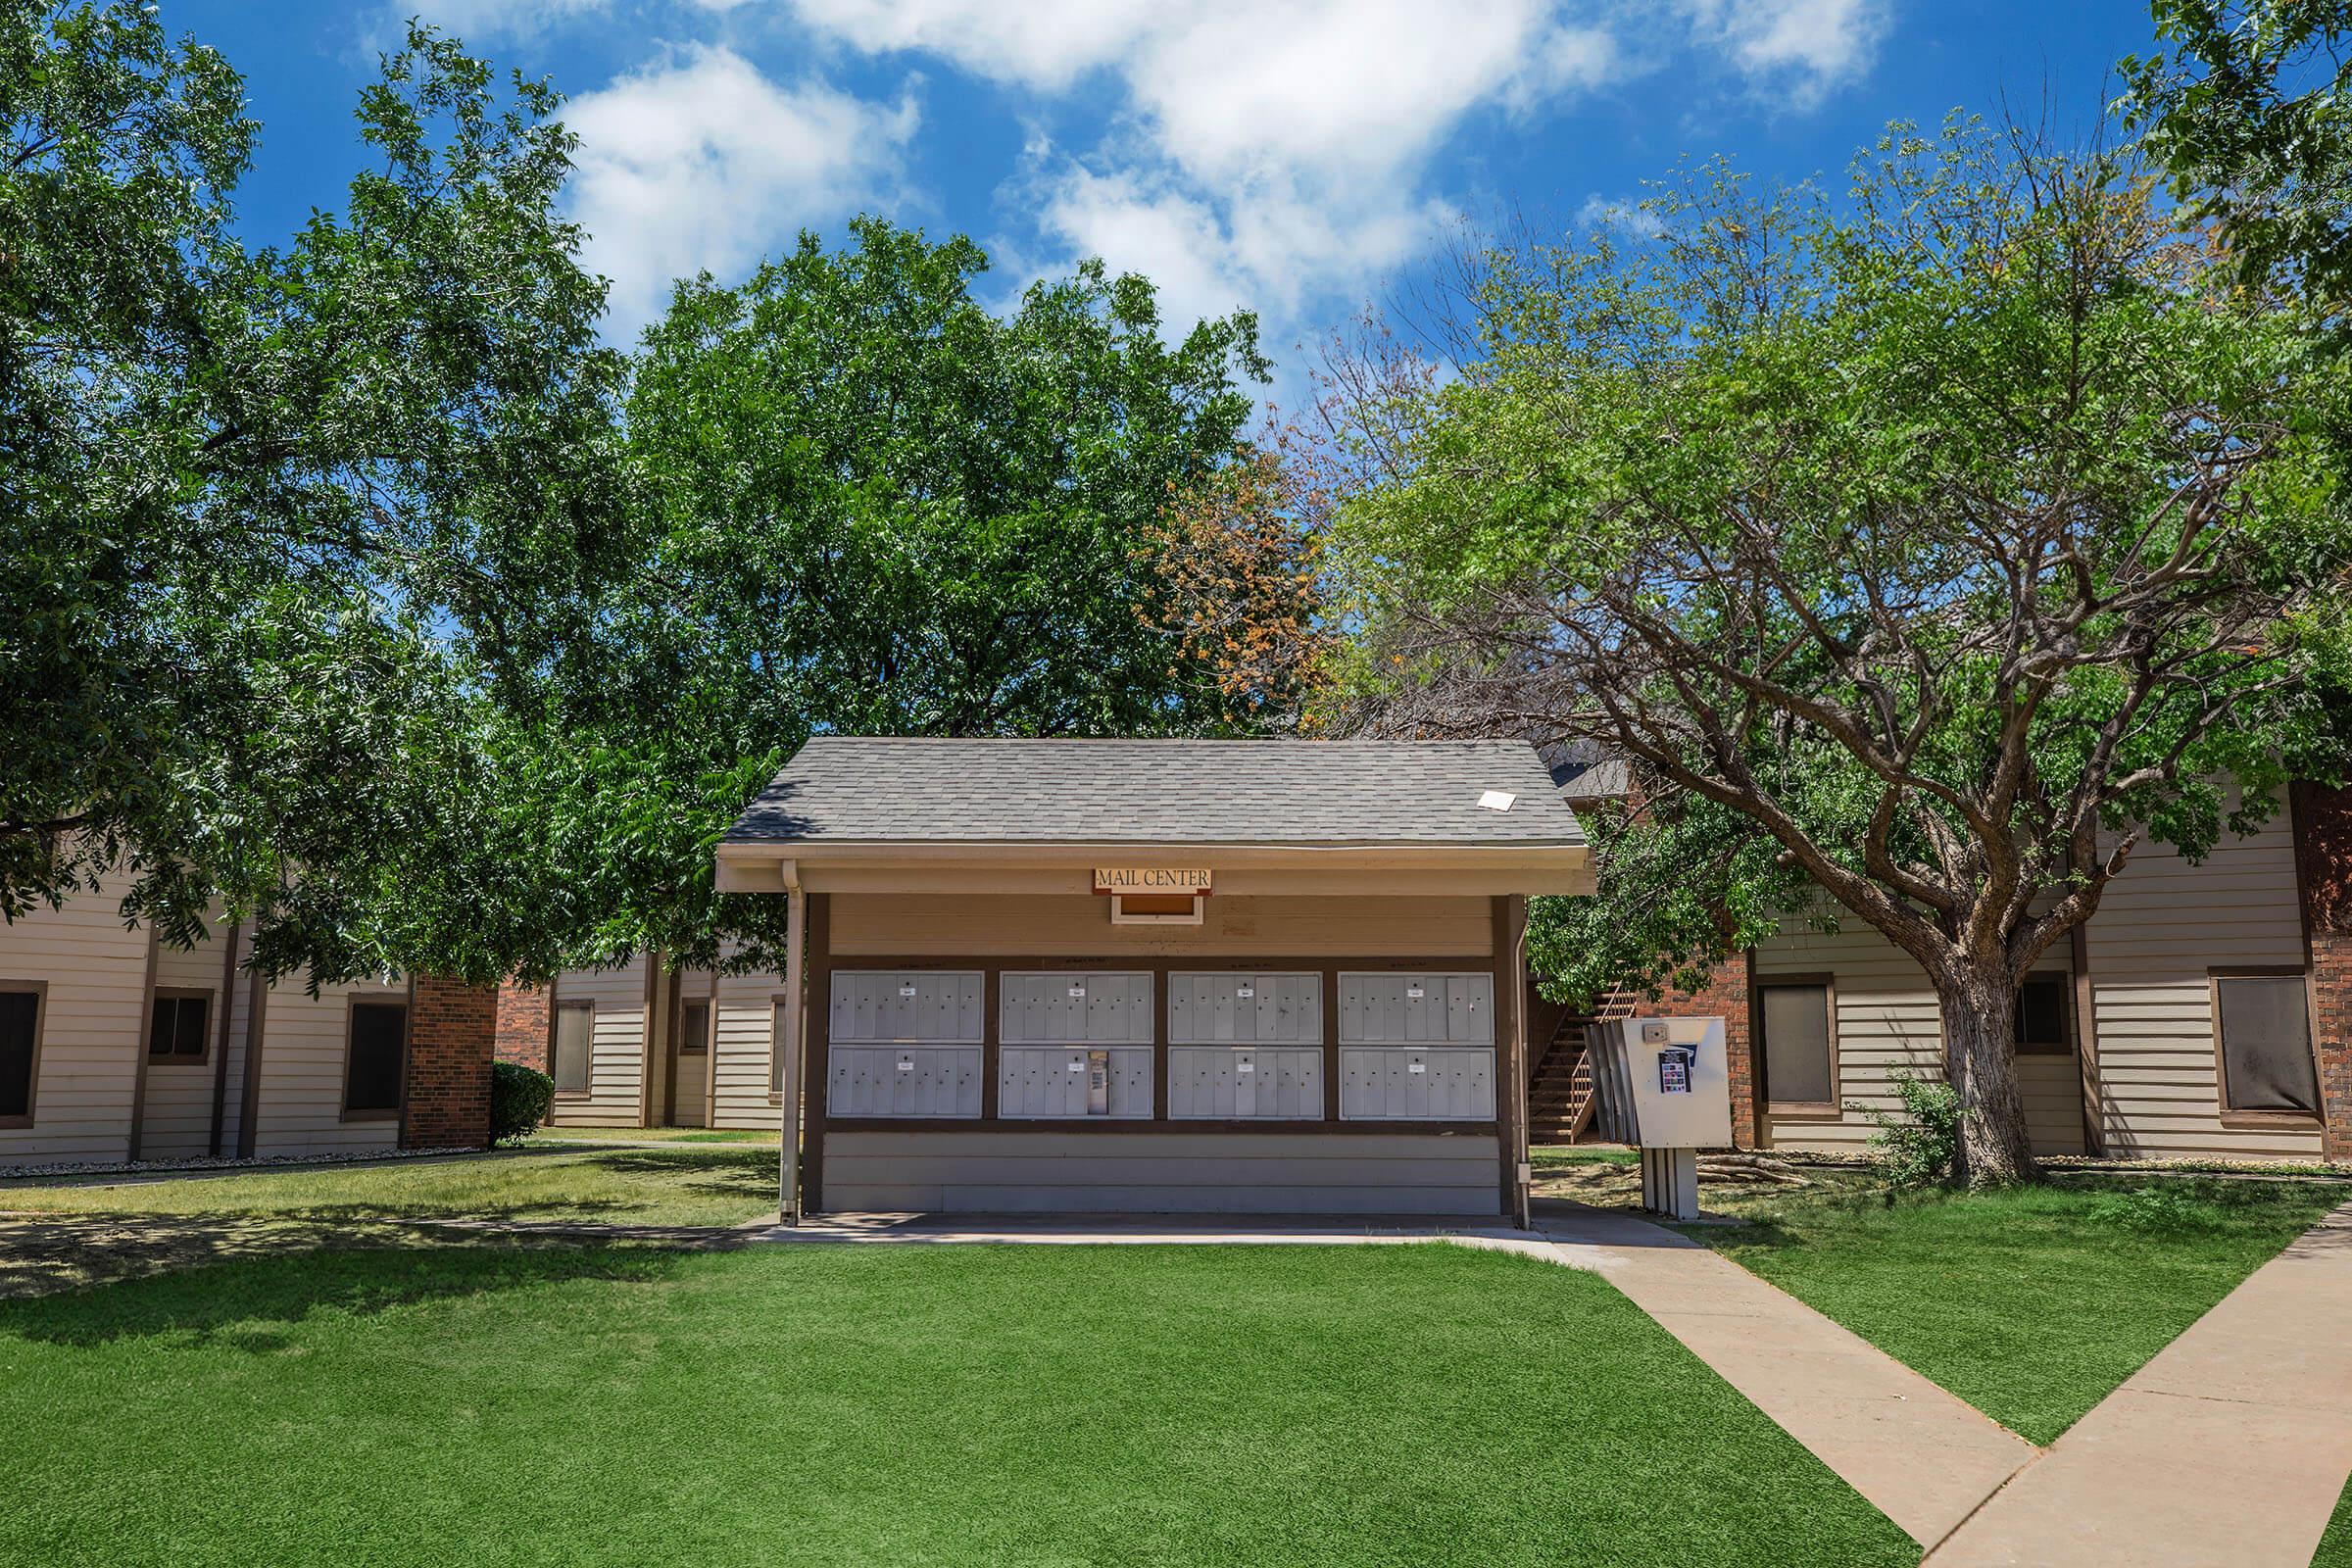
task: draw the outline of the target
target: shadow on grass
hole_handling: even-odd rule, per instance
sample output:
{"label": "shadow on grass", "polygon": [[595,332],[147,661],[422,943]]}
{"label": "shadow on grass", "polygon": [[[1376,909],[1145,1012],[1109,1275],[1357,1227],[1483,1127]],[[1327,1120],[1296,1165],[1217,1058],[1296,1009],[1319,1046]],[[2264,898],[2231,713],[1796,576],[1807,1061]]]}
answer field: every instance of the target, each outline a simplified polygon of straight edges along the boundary
{"label": "shadow on grass", "polygon": [[368,1316],[412,1303],[451,1299],[583,1279],[654,1283],[672,1277],[689,1252],[655,1248],[507,1245],[500,1247],[425,1247],[316,1250],[259,1256],[117,1282],[74,1293],[0,1302],[0,1338],[84,1348],[162,1338],[191,1347],[222,1347],[260,1354],[285,1349],[294,1342],[287,1329],[320,1312]]}

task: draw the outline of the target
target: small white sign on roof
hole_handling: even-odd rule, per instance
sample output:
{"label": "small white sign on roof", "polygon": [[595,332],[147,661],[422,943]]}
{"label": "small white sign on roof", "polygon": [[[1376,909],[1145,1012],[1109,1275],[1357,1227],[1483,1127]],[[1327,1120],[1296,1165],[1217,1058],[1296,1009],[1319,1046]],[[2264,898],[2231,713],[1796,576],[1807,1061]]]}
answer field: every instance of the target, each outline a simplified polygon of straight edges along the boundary
{"label": "small white sign on roof", "polygon": [[1489,789],[1479,797],[1478,805],[1485,808],[1499,811],[1508,811],[1515,803],[1517,796],[1512,792]]}

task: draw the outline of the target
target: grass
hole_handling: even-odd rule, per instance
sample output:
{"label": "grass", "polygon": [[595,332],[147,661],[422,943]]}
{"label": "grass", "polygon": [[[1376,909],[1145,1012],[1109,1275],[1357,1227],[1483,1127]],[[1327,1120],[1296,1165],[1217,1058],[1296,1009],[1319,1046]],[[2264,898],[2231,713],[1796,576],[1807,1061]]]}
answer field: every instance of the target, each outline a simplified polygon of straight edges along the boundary
{"label": "grass", "polygon": [[670,1227],[729,1227],[775,1211],[775,1153],[710,1149],[605,1149],[570,1152],[514,1152],[461,1158],[159,1177],[0,1183],[0,1298],[69,1290],[226,1259],[329,1247],[446,1248],[499,1238],[432,1222],[474,1219],[508,1226],[619,1225],[660,1227],[659,1236],[675,1237]]}
{"label": "grass", "polygon": [[2052,1441],[2256,1268],[2347,1196],[2340,1185],[2180,1179],[2141,1185],[2153,1198],[2135,1197],[2132,1181],[2082,1177],[2004,1194],[1911,1197],[1889,1206],[1855,1175],[1818,1175],[1816,1189],[1708,1192],[1706,1202],[1751,1220],[1745,1228],[1693,1228],[1690,1233],[1856,1332],[2034,1443]]}
{"label": "grass", "polygon": [[727,1151],[627,1149],[579,1152],[514,1152],[458,1159],[237,1171],[185,1176],[0,1184],[0,1212],[246,1217],[369,1221],[417,1217],[723,1226],[745,1221],[776,1207],[774,1155]]}
{"label": "grass", "polygon": [[606,1127],[567,1126],[543,1128],[535,1137],[544,1144],[598,1143],[611,1141],[687,1145],[762,1145],[775,1149],[781,1140],[777,1129],[734,1129]]}
{"label": "grass", "polygon": [[2329,1526],[2311,1563],[2310,1568],[2352,1568],[2352,1483],[2348,1483],[2334,1509]]}
{"label": "grass", "polygon": [[0,1428],[14,1435],[0,1560],[54,1564],[746,1563],[855,1564],[1914,1563],[1917,1546],[1599,1279],[1531,1260],[1441,1247],[1049,1248],[787,1246],[719,1253],[592,1248],[274,1256],[0,1305]]}

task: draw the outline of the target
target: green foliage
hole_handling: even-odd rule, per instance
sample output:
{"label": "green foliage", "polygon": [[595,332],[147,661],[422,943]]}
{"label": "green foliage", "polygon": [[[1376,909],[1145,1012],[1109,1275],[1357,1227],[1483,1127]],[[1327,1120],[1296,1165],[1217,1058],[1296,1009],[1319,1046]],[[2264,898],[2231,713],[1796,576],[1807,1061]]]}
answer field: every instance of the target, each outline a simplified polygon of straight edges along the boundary
{"label": "green foliage", "polygon": [[1152,286],[1088,263],[1070,277],[1034,283],[1006,316],[975,297],[988,261],[976,245],[859,219],[849,246],[828,251],[811,235],[737,288],[688,280],[644,340],[627,408],[629,472],[641,564],[598,611],[599,634],[551,666],[550,723],[589,741],[570,759],[556,858],[586,878],[575,894],[599,922],[587,945],[610,953],[654,946],[704,960],[734,935],[733,962],[770,964],[782,900],[713,895],[710,848],[750,795],[811,731],[930,736],[1229,733],[1229,705],[1212,671],[1178,668],[1175,638],[1139,612],[1156,584],[1150,543],[1168,500],[1230,458],[1250,404],[1235,379],[1265,374],[1250,317],[1201,323],[1173,348],[1162,341]]}
{"label": "green foliage", "polygon": [[1960,1098],[1956,1090],[1939,1078],[1929,1078],[1900,1067],[1889,1071],[1887,1080],[1901,1106],[1892,1113],[1874,1106],[1858,1106],[1875,1128],[1868,1141],[1876,1166],[1892,1191],[1899,1192],[1951,1184],[1957,1167],[1960,1150]]}
{"label": "green foliage", "polygon": [[533,1135],[546,1119],[555,1087],[551,1075],[514,1062],[499,1060],[492,1063],[491,1140],[494,1145],[516,1145]]}
{"label": "green foliage", "polygon": [[536,814],[529,749],[508,735],[492,694],[511,672],[540,667],[578,627],[583,595],[611,542],[594,500],[609,452],[620,362],[596,342],[603,287],[576,266],[578,235],[556,212],[571,149],[546,86],[518,79],[502,92],[485,67],[428,28],[413,28],[359,107],[371,164],[281,250],[250,250],[232,232],[232,191],[255,152],[239,77],[212,49],[168,41],[152,6],[8,5],[0,35],[0,918],[127,874],[123,912],[186,942],[216,900],[259,921],[253,958],[273,973],[308,964],[318,979],[424,966],[489,979],[534,937],[548,863],[511,852]]}
{"label": "green foliage", "polygon": [[[1334,551],[1362,629],[1348,690],[1367,723],[1423,733],[1509,733],[1590,746],[1628,760],[1656,820],[1604,833],[1606,904],[1549,914],[1538,950],[1590,988],[1604,958],[1652,983],[1788,915],[1861,919],[1919,961],[1949,1011],[2002,1008],[2034,959],[2092,910],[2140,842],[2170,843],[2192,860],[2275,812],[2290,777],[2339,778],[2348,755],[2352,541],[2341,498],[2348,374],[2302,305],[2239,289],[2178,232],[2130,153],[2056,154],[1957,122],[1933,136],[1899,124],[1858,162],[1842,201],[1804,189],[1758,193],[1722,164],[1687,171],[1646,203],[1655,236],[1514,237],[1465,259],[1446,376],[1396,353],[1349,367],[1333,414],[1355,484],[1340,505]],[[2032,1163],[2015,1095],[1985,1094],[1964,1107],[1971,1175],[1998,1181]],[[2005,1016],[1946,1033],[1955,1053],[2007,1052]]]}
{"label": "green foliage", "polygon": [[2168,168],[2174,192],[2199,220],[2213,222],[2230,249],[2241,280],[2257,288],[2279,282],[2304,289],[2332,314],[2343,311],[2352,282],[2352,117],[2347,107],[2352,68],[2340,44],[2352,26],[2352,6],[2337,0],[2155,0],[2155,30],[2173,51],[2121,62],[2128,109]]}
{"label": "green foliage", "polygon": [[2085,1217],[2092,1223],[2149,1236],[2175,1236],[2215,1229],[2226,1217],[2209,1202],[2200,1201],[2188,1192],[2179,1188],[2140,1187],[2128,1192],[2102,1194],[2086,1208]]}

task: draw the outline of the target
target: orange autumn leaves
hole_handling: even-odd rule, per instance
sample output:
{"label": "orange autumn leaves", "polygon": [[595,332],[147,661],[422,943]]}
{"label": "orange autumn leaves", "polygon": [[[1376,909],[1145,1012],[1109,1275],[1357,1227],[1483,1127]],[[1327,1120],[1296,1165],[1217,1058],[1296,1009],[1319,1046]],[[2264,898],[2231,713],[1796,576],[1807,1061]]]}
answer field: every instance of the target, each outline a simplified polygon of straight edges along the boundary
{"label": "orange autumn leaves", "polygon": [[1321,552],[1329,497],[1303,465],[1289,462],[1288,441],[1278,436],[1267,444],[1238,448],[1230,462],[1188,489],[1171,485],[1167,504],[1147,532],[1141,552],[1152,567],[1137,613],[1172,643],[1171,674],[1192,676],[1220,693],[1229,724],[1244,730],[1308,728],[1313,720],[1301,710],[1320,679],[1324,657],[1335,640]]}

